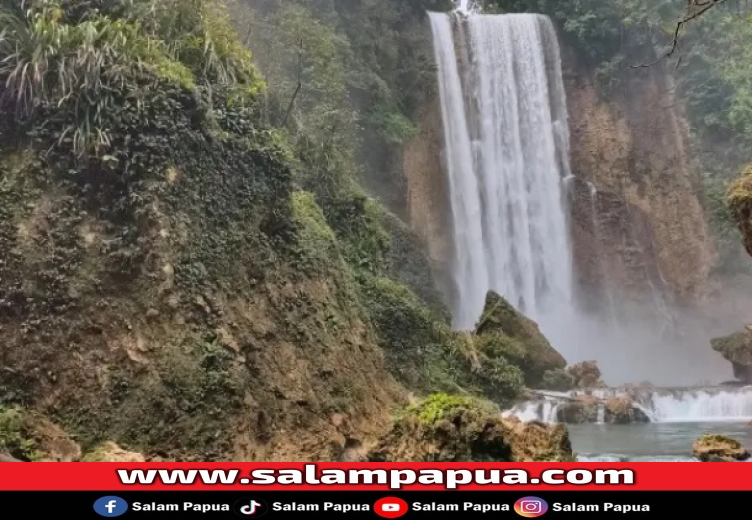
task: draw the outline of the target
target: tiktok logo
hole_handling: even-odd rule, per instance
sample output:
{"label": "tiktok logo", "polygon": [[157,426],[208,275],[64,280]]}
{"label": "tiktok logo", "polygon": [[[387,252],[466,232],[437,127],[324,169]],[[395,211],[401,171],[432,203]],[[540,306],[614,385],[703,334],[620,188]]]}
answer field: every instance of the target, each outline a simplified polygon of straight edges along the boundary
{"label": "tiktok logo", "polygon": [[264,515],[268,511],[268,507],[265,502],[255,498],[253,499],[243,499],[236,502],[234,509],[239,516],[248,517],[252,516],[257,518]]}

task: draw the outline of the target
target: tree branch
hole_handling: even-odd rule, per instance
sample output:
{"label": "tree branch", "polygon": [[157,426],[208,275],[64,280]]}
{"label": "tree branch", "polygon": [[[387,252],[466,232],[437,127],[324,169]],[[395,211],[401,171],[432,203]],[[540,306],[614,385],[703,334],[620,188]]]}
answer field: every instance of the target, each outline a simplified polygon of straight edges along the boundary
{"label": "tree branch", "polygon": [[302,87],[303,63],[303,41],[302,38],[299,42],[298,67],[298,79],[296,88],[291,99],[287,110],[282,123],[282,127],[286,126],[288,120],[294,107],[295,102],[298,95]]}
{"label": "tree branch", "polygon": [[670,49],[653,62],[648,64],[634,65],[629,68],[646,68],[651,67],[670,57],[675,53],[679,46],[679,39],[686,24],[698,18],[714,7],[727,1],[728,0],[687,0],[687,13],[684,18],[677,23],[674,33]]}

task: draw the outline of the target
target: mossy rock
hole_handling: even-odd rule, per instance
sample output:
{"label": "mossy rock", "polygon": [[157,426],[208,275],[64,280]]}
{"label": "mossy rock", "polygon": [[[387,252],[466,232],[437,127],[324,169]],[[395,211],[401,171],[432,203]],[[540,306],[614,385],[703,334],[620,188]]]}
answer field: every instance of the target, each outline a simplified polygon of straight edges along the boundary
{"label": "mossy rock", "polygon": [[727,202],[743,238],[743,242],[748,253],[752,256],[752,162],[744,168],[741,176],[734,182],[729,187],[727,194]]}
{"label": "mossy rock", "polygon": [[714,434],[705,434],[693,443],[693,456],[704,462],[724,462],[745,461],[752,456],[739,442],[734,439],[722,435]]}
{"label": "mossy rock", "polygon": [[562,425],[550,426],[537,423],[524,423],[514,420],[503,419],[499,408],[487,401],[461,396],[434,394],[419,403],[410,406],[397,417],[392,429],[369,455],[368,460],[374,462],[504,462],[567,461],[574,460],[566,428]]}
{"label": "mossy rock", "polygon": [[492,290],[487,295],[483,313],[475,329],[480,345],[487,345],[514,364],[520,367],[525,377],[525,383],[531,387],[540,387],[543,383],[544,374],[550,370],[563,369],[566,365],[566,361],[551,345],[541,332],[537,324],[520,313],[508,302]]}
{"label": "mossy rock", "polygon": [[430,426],[439,421],[451,418],[458,410],[465,409],[475,409],[482,408],[488,413],[494,413],[494,407],[489,403],[468,397],[445,394],[433,394],[417,404],[411,405],[406,409],[406,415],[413,415],[425,425]]}
{"label": "mossy rock", "polygon": [[711,344],[712,348],[732,364],[734,375],[742,382],[748,384],[752,384],[752,331],[739,332],[725,337],[711,339]]}
{"label": "mossy rock", "polygon": [[752,331],[739,332],[725,337],[711,339],[711,344],[712,348],[730,362],[745,365],[752,365]]}

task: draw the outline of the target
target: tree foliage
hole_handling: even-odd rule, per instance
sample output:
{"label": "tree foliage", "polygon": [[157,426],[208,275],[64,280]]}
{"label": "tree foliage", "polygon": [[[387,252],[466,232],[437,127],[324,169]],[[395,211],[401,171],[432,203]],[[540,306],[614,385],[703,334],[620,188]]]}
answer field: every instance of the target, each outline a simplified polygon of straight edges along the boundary
{"label": "tree foliage", "polygon": [[452,0],[422,0],[411,2],[396,0],[230,0],[230,9],[240,33],[245,34],[269,88],[267,100],[267,116],[272,124],[286,126],[298,152],[301,185],[317,194],[321,203],[353,190],[353,181],[373,170],[382,183],[388,175],[388,159],[397,155],[397,147],[415,135],[414,114],[424,96],[432,91],[435,80],[433,59],[424,21],[426,10],[450,9]]}

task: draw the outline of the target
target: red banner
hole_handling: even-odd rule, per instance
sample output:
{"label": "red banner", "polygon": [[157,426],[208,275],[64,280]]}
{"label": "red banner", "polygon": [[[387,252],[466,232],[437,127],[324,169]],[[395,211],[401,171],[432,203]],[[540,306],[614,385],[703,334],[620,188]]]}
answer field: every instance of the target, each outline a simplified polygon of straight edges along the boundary
{"label": "red banner", "polygon": [[402,491],[458,490],[514,491],[531,490],[653,490],[657,491],[678,490],[752,490],[751,467],[742,463],[722,465],[653,462],[625,464],[599,463],[572,463],[562,464],[540,463],[513,464],[503,463],[397,463],[390,464],[364,463],[153,463],[144,464],[124,463],[48,463],[0,464],[0,491],[29,490],[70,491],[219,490],[276,491],[316,490],[337,491],[347,490]]}

